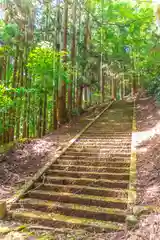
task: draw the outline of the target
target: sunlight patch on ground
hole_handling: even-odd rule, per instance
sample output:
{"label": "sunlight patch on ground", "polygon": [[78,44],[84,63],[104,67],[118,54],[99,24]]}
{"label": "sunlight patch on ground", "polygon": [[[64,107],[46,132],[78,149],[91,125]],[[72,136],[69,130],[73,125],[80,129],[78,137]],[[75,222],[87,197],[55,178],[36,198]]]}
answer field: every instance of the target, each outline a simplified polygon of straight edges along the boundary
{"label": "sunlight patch on ground", "polygon": [[148,147],[140,147],[142,148],[138,149],[138,152],[141,153],[146,153],[148,149],[146,148]]}
{"label": "sunlight patch on ground", "polygon": [[33,151],[35,151],[37,155],[38,155],[44,152],[44,149],[48,148],[46,149],[49,149],[52,145],[53,147],[53,143],[52,142],[48,142],[42,139],[41,139],[37,142],[38,143],[33,146]]}
{"label": "sunlight patch on ground", "polygon": [[160,135],[160,122],[158,122],[154,127],[149,130],[140,132],[136,132],[133,134],[134,142],[134,147],[137,147],[145,141],[147,141],[154,137],[156,136],[154,135]]}
{"label": "sunlight patch on ground", "polygon": [[148,187],[144,194],[145,194],[144,199],[146,199],[151,200],[151,199],[159,197],[159,194],[160,190],[158,185],[155,185]]}

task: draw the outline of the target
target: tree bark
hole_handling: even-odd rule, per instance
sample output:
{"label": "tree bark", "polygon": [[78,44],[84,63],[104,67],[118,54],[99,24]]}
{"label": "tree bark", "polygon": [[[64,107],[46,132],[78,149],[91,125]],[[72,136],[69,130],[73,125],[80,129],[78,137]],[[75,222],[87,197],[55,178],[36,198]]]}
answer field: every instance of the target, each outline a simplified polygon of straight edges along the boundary
{"label": "tree bark", "polygon": [[[66,109],[66,83],[64,79],[62,79],[59,93],[58,102],[58,120],[60,124],[62,124],[66,122],[66,116],[67,118]],[[68,4],[67,0],[65,0],[64,7],[64,30],[63,51],[66,52],[67,50],[67,40],[68,24]],[[67,70],[65,64],[66,66],[67,59],[67,55],[65,54],[63,61],[65,68],[65,70]]]}

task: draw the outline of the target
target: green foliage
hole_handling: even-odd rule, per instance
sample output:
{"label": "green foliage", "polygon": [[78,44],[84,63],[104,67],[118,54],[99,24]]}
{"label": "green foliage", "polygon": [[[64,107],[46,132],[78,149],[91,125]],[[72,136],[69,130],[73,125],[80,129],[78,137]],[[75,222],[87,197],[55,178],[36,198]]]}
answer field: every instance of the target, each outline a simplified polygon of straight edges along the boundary
{"label": "green foliage", "polygon": [[66,53],[63,51],[59,52],[59,53],[52,49],[48,47],[37,47],[31,51],[29,55],[27,67],[35,79],[35,83],[36,87],[38,87],[42,88],[47,87],[47,89],[52,89],[55,85],[55,81],[57,81],[57,78],[62,79],[68,82],[67,72],[65,71],[65,67],[62,63],[63,58]]}
{"label": "green foliage", "polygon": [[153,80],[149,82],[151,83],[149,83],[147,88],[148,92],[150,95],[154,95],[155,96],[158,103],[160,103],[160,77],[158,77]]}
{"label": "green foliage", "polygon": [[12,102],[11,98],[8,93],[8,89],[3,85],[0,85],[0,111],[1,113],[7,111],[5,110],[9,109],[13,102]]}
{"label": "green foliage", "polygon": [[2,23],[0,25],[1,34],[0,32],[0,37],[3,41],[4,40],[5,43],[8,43],[15,42],[15,38],[18,36],[19,36],[20,33],[18,25],[15,23],[6,24],[6,25]]}

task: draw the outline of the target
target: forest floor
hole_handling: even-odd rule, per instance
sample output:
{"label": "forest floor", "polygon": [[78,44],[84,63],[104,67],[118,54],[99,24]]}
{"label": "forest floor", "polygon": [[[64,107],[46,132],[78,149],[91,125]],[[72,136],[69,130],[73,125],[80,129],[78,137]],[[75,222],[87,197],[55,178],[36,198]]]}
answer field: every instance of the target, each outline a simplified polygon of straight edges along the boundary
{"label": "forest floor", "polygon": [[[160,147],[160,107],[156,106],[154,99],[150,98],[148,99],[139,99],[137,106],[137,127],[136,138],[137,160],[137,206],[152,206],[153,210],[141,215],[137,225],[130,231],[109,234],[81,233],[81,232],[75,237],[75,232],[67,233],[60,233],[56,235],[56,238],[49,238],[26,237],[25,232],[18,238],[18,233],[8,233],[4,239],[8,240],[11,239],[35,239],[78,240],[126,240],[160,240],[160,210],[158,214],[155,210],[156,206],[160,208],[160,157],[159,151]],[[59,147],[64,147],[68,140],[69,140],[87,124],[104,106],[95,109],[94,111],[88,112],[79,118],[75,118],[71,124],[67,124],[51,134],[41,139],[34,140],[24,144],[20,144],[16,149],[12,149],[8,154],[1,156],[0,160],[4,160],[0,164],[0,199],[10,197],[13,193],[18,188],[30,177],[37,171],[37,169],[44,165],[47,161],[45,157],[49,152],[54,151]],[[14,238],[14,234],[17,234],[17,238]]]}
{"label": "forest floor", "polygon": [[137,162],[137,206],[142,206],[147,207],[145,213],[141,215],[139,223],[135,227],[132,231],[128,233],[125,239],[132,240],[160,240],[160,107],[157,106],[154,99],[139,99],[137,106],[137,127],[136,140]]}

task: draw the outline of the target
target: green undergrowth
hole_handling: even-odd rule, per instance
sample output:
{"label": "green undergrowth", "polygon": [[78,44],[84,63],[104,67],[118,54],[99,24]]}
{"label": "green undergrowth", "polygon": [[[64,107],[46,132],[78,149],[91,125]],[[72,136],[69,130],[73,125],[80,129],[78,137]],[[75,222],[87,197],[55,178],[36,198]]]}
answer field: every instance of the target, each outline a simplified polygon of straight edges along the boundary
{"label": "green undergrowth", "polygon": [[158,77],[156,78],[151,81],[150,82],[147,87],[147,95],[152,96],[154,96],[156,100],[156,103],[159,107],[160,105],[160,78]]}

